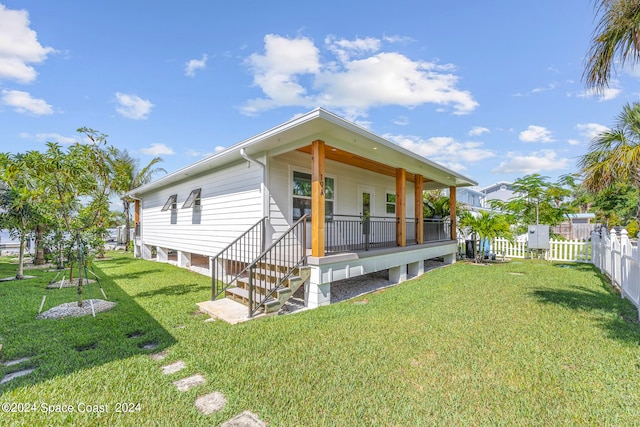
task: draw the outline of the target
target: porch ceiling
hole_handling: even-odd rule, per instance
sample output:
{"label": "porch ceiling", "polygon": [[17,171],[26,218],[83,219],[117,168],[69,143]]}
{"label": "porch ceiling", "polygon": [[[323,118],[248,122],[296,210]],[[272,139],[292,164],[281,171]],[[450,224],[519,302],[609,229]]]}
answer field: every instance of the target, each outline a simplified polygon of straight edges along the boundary
{"label": "porch ceiling", "polygon": [[[346,164],[371,171],[377,173],[393,177],[396,177],[396,168],[392,166],[381,163],[338,148],[327,145],[325,152],[325,158],[334,161]],[[311,154],[311,145],[310,145],[296,149],[298,151]],[[415,174],[407,172],[406,176],[408,181],[415,182]],[[423,182],[431,182],[432,180],[423,177]]]}

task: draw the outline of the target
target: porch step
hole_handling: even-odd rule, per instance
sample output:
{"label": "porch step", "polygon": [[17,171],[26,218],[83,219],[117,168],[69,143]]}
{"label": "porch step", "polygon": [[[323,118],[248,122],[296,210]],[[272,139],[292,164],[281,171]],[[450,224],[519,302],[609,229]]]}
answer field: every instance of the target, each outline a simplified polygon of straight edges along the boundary
{"label": "porch step", "polygon": [[[296,273],[299,275],[291,276],[285,280],[280,288],[264,303],[262,311],[266,313],[276,312],[310,276],[310,267],[299,267]],[[270,270],[258,269],[260,275],[274,278],[274,282],[254,278],[253,283],[254,287],[253,296],[253,301],[258,301],[271,291],[284,275],[283,273],[274,272]],[[246,305],[249,303],[249,293],[248,286],[249,276],[247,274],[237,278],[236,287],[228,288],[225,292],[225,296],[228,298]]]}
{"label": "porch step", "polygon": [[[237,288],[230,288],[225,291],[227,297],[236,301],[240,302],[245,305],[249,305],[249,291],[246,289],[235,287]],[[282,304],[279,299],[269,298],[264,302],[264,312],[268,313],[279,309]],[[285,288],[276,292],[276,294],[284,296],[292,293],[289,288]],[[261,295],[254,291],[254,296],[253,300],[256,301],[260,300]],[[285,300],[289,298],[287,296]]]}

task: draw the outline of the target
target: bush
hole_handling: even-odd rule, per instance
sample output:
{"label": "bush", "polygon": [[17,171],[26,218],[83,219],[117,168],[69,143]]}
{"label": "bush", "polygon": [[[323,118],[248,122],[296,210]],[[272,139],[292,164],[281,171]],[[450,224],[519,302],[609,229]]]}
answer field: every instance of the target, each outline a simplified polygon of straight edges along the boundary
{"label": "bush", "polygon": [[630,237],[636,238],[638,235],[639,227],[638,222],[637,220],[633,220],[628,223],[625,228],[626,228],[629,237],[632,238]]}

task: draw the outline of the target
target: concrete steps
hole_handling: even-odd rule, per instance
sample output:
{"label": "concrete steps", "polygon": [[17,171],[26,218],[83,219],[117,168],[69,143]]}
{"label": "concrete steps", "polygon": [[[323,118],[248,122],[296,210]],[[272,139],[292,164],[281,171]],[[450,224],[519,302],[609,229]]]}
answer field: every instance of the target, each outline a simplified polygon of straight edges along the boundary
{"label": "concrete steps", "polygon": [[[266,295],[273,293],[264,303],[261,309],[263,313],[271,313],[279,310],[282,306],[293,294],[293,293],[309,279],[310,275],[310,267],[300,267],[295,270],[292,275],[283,281],[281,280],[285,277],[287,267],[272,265],[261,265],[261,268],[254,270],[253,275],[253,292],[252,299],[254,303],[263,300]],[[235,287],[229,288],[225,291],[225,296],[248,307],[249,303],[249,276],[246,274],[237,279]],[[279,288],[275,289],[281,281],[282,283]]]}

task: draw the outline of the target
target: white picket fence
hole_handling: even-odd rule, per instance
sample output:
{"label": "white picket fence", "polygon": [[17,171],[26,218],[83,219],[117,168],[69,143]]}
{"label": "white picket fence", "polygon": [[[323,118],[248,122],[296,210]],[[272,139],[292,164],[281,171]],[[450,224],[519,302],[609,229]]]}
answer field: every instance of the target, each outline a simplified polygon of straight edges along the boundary
{"label": "white picket fence", "polygon": [[[583,240],[568,240],[570,241],[550,239],[550,250],[539,253],[547,260],[556,261],[587,262],[591,262],[591,242]],[[527,247],[527,240],[521,240],[514,241],[502,238],[496,238],[491,243],[490,248],[490,252],[500,258],[529,258],[533,256],[531,251]]]}
{"label": "white picket fence", "polygon": [[621,290],[622,296],[628,299],[640,310],[640,261],[638,247],[631,244],[626,230],[621,230],[619,236],[613,228],[608,236],[604,231],[602,236],[596,232],[592,233],[592,262],[602,272],[608,276],[614,285],[618,286]]}

